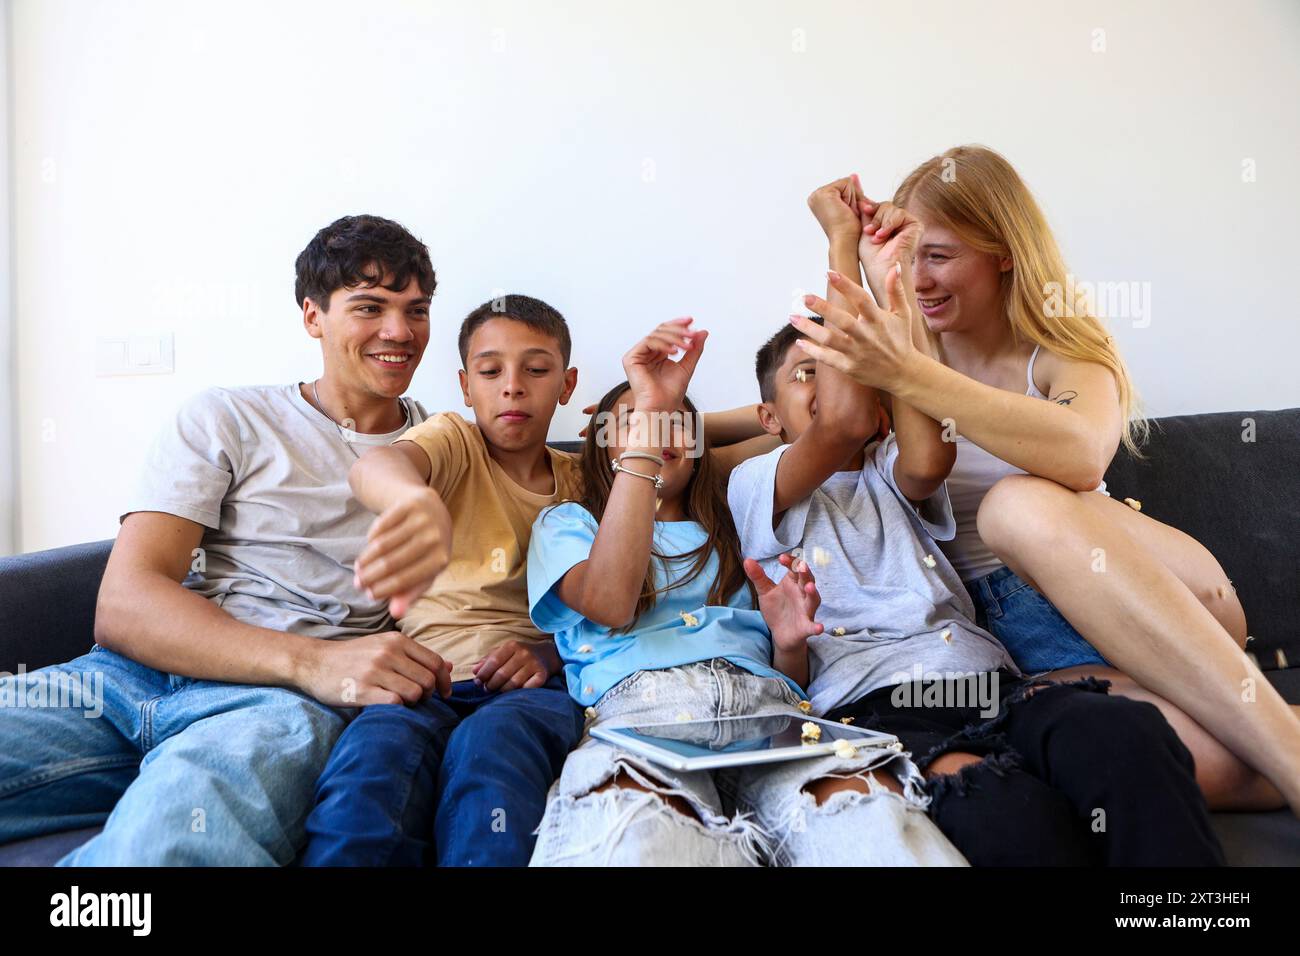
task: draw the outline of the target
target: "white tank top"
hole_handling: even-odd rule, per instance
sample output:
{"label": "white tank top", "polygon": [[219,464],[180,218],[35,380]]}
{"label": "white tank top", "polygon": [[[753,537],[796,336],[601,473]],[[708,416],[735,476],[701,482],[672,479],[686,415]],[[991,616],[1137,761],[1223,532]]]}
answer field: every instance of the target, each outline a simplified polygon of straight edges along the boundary
{"label": "white tank top", "polygon": [[[986,492],[1001,478],[1014,474],[1027,474],[1024,470],[1003,461],[959,434],[956,440],[957,455],[953,468],[946,482],[956,524],[956,538],[947,542],[940,542],[941,548],[964,582],[982,577],[1003,566],[1002,562],[988,549],[979,536],[976,525],[977,512]],[[1039,349],[1036,345],[1027,365],[1027,396],[1047,400],[1034,383],[1033,368]],[[1104,481],[1095,490],[1105,494],[1106,488]]]}

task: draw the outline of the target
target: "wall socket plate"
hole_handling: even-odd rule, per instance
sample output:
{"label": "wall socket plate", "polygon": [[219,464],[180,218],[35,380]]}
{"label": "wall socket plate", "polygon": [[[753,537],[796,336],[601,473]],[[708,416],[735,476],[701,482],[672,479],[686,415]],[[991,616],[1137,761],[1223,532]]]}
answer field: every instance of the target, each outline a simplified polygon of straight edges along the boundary
{"label": "wall socket plate", "polygon": [[95,374],[100,377],[147,374],[166,374],[174,372],[174,345],[172,332],[156,335],[137,335],[114,337],[96,337]]}

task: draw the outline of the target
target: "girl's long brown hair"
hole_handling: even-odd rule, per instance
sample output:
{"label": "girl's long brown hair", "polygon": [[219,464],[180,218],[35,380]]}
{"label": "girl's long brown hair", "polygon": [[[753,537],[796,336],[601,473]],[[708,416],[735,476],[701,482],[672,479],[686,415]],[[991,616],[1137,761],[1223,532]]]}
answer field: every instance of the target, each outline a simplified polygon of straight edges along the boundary
{"label": "girl's long brown hair", "polygon": [[[726,606],[728,598],[744,586],[749,592],[751,608],[756,606],[756,594],[743,569],[739,538],[726,499],[722,483],[711,454],[707,436],[700,427],[694,436],[700,450],[684,493],[687,517],[699,523],[706,531],[706,541],[696,549],[681,555],[663,555],[653,548],[635,610],[634,622],[655,605],[659,595],[689,583],[703,572],[712,554],[718,557],[718,574],[709,591],[706,603],[711,606]],[[631,387],[626,381],[609,390],[598,403],[589,424],[580,459],[583,488],[582,497],[576,500],[600,522],[612,488],[613,479],[608,452],[598,444],[600,431],[596,423],[607,420],[620,396]],[[656,588],[654,570],[656,560],[665,568],[668,559],[695,558],[687,574],[663,588]],[[697,410],[689,398],[683,398],[686,409],[698,423]]]}

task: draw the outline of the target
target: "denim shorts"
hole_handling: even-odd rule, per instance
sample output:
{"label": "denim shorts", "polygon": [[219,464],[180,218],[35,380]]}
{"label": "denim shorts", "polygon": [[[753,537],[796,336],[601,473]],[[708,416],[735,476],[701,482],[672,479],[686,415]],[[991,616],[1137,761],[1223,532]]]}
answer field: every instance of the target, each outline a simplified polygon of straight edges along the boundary
{"label": "denim shorts", "polygon": [[1023,674],[1034,675],[1080,665],[1109,665],[1102,655],[1078,632],[1042,594],[1022,580],[1006,566],[965,584],[976,608],[976,623],[994,635],[1003,645]]}

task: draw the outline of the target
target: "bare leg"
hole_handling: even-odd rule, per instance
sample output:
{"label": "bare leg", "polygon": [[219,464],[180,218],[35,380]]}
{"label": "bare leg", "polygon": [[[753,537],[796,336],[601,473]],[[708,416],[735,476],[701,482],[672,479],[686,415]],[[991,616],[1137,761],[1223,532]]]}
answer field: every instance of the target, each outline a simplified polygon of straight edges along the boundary
{"label": "bare leg", "polygon": [[1087,493],[1079,496],[1083,502],[1127,532],[1135,542],[1147,548],[1165,564],[1209,611],[1240,647],[1245,647],[1247,634],[1245,614],[1231,582],[1216,559],[1200,542],[1183,532],[1143,514],[1112,498],[1102,494]]}
{"label": "bare leg", "polygon": [[652,794],[678,812],[690,818],[698,820],[699,815],[686,799],[678,795],[665,795],[653,789],[642,784],[626,773],[621,770],[610,780],[591,792],[601,792],[615,787],[636,790]]}
{"label": "bare leg", "polygon": [[[818,806],[822,805],[833,793],[850,790],[865,793],[870,793],[869,783],[864,777],[822,777],[811,781],[802,788],[813,795]],[[903,788],[892,771],[886,768],[878,768],[867,773],[879,784],[894,793],[903,794]]]}
{"label": "bare leg", "polygon": [[999,481],[986,496],[977,518],[982,539],[1018,574],[1031,581],[1106,658],[1147,689],[1175,705],[1276,786],[1292,809],[1300,812],[1300,720],[1214,616],[1149,547],[1081,495],[1045,479],[1017,474]]}

